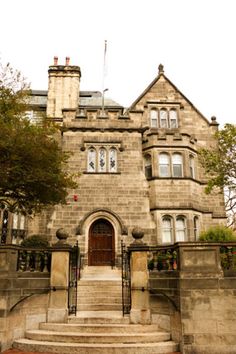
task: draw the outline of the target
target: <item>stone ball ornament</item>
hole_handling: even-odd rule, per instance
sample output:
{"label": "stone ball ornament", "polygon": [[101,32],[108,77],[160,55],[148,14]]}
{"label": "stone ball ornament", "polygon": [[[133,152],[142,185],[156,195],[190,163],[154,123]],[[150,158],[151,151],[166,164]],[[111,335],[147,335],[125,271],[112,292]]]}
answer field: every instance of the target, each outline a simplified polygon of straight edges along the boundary
{"label": "stone ball ornament", "polygon": [[65,242],[69,236],[68,232],[66,232],[66,230],[62,228],[59,228],[56,232],[56,236],[59,241],[63,242],[63,241]]}
{"label": "stone ball ornament", "polygon": [[142,229],[138,227],[137,227],[133,229],[132,232],[132,236],[135,240],[135,242],[140,243],[141,243],[144,236],[144,233]]}

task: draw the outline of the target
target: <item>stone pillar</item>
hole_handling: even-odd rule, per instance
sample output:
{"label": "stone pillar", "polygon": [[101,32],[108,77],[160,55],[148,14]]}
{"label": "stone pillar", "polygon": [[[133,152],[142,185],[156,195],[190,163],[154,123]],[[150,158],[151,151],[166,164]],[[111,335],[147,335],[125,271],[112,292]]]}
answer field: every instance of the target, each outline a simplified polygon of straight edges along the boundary
{"label": "stone pillar", "polygon": [[71,246],[66,243],[68,235],[63,229],[59,229],[56,234],[56,235],[59,240],[54,246],[52,250],[51,271],[50,285],[51,289],[49,300],[49,305],[47,317],[47,322],[63,322],[67,319],[68,313],[68,295],[69,273],[69,259]]}
{"label": "stone pillar", "polygon": [[142,231],[138,229],[134,229],[132,234],[135,239],[135,241],[130,245],[129,249],[131,256],[131,265],[131,302],[130,323],[151,324],[151,315],[149,303],[148,277],[147,260],[147,253],[148,249],[146,245],[141,240],[144,235]]}

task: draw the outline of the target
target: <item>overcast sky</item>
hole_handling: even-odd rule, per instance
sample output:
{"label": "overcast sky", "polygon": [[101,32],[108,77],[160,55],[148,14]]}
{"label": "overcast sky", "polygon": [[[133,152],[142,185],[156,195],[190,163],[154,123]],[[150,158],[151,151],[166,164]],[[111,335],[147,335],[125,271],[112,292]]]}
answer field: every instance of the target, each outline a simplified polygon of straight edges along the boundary
{"label": "overcast sky", "polygon": [[48,66],[53,64],[54,55],[59,56],[59,64],[64,64],[66,55],[71,57],[71,64],[80,66],[82,71],[81,90],[102,90],[104,41],[107,40],[106,70],[105,87],[109,89],[107,96],[127,107],[137,98],[158,74],[158,64],[163,63],[166,75],[179,89],[209,120],[214,114],[222,127],[225,122],[236,123],[236,5],[236,0],[40,0],[0,0],[1,19],[0,24],[0,57],[3,62],[10,62],[14,68],[18,69],[27,77],[32,89],[47,89],[47,74]]}

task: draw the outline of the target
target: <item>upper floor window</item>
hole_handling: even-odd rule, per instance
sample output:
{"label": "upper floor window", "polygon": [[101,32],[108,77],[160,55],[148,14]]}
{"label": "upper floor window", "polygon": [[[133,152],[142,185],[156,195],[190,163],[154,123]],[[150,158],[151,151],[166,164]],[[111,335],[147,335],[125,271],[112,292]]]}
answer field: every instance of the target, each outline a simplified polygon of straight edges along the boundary
{"label": "upper floor window", "polygon": [[172,156],[172,165],[173,173],[173,177],[181,177],[183,176],[183,172],[182,163],[183,165],[182,159],[182,155],[178,153],[174,153]]}
{"label": "upper floor window", "polygon": [[159,154],[159,173],[160,177],[169,177],[170,175],[170,156],[166,153],[163,153]]}
{"label": "upper floor window", "polygon": [[172,218],[169,216],[164,216],[162,219],[162,242],[165,243],[171,243],[172,241]]}
{"label": "upper floor window", "polygon": [[103,173],[108,172],[113,173],[117,172],[117,149],[113,147],[99,147],[95,148],[91,146],[88,150],[87,165],[87,171],[90,172],[98,172]]}
{"label": "upper floor window", "polygon": [[162,242],[165,243],[169,243],[185,241],[186,239],[186,220],[185,216],[180,215],[176,216],[164,215],[162,218],[162,227],[161,225],[162,233]]}
{"label": "upper floor window", "polygon": [[185,225],[185,218],[182,216],[178,216],[176,219],[176,236],[175,241],[177,242],[181,241],[185,241],[186,226]]}
{"label": "upper floor window", "polygon": [[198,216],[194,216],[194,221],[193,219],[194,223],[194,240],[197,241],[199,237],[199,220]]}
{"label": "upper floor window", "polygon": [[151,123],[151,127],[156,128],[158,127],[158,113],[156,109],[151,109],[150,113]]}
{"label": "upper floor window", "polygon": [[167,110],[163,109],[161,109],[160,112],[160,128],[168,128],[168,119]]}
{"label": "upper floor window", "polygon": [[191,154],[189,157],[189,163],[190,173],[190,177],[195,178],[195,169],[194,162],[194,158]]}
{"label": "upper floor window", "polygon": [[96,150],[94,148],[90,148],[88,151],[88,164],[87,168],[88,172],[95,172],[96,170]]}
{"label": "upper floor window", "polygon": [[151,156],[148,154],[144,156],[144,162],[145,174],[146,178],[151,178],[152,176],[152,163]]}
{"label": "upper floor window", "polygon": [[172,109],[169,112],[169,118],[170,128],[177,128],[178,126],[177,118],[177,114],[176,110]]}
{"label": "upper floor window", "polygon": [[177,110],[173,108],[169,109],[170,108],[152,108],[150,111],[150,123],[152,128],[168,128],[173,129],[178,128],[178,119]]}

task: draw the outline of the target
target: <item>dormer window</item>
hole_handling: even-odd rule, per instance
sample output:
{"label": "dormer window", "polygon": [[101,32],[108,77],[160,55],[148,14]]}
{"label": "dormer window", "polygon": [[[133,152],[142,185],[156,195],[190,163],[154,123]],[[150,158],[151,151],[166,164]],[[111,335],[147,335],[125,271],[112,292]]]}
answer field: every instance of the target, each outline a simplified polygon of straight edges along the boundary
{"label": "dormer window", "polygon": [[151,127],[153,128],[157,128],[158,126],[158,111],[155,109],[151,109],[150,113],[151,123]]}
{"label": "dormer window", "polygon": [[168,119],[167,110],[163,109],[161,109],[160,112],[160,128],[168,128]]}

